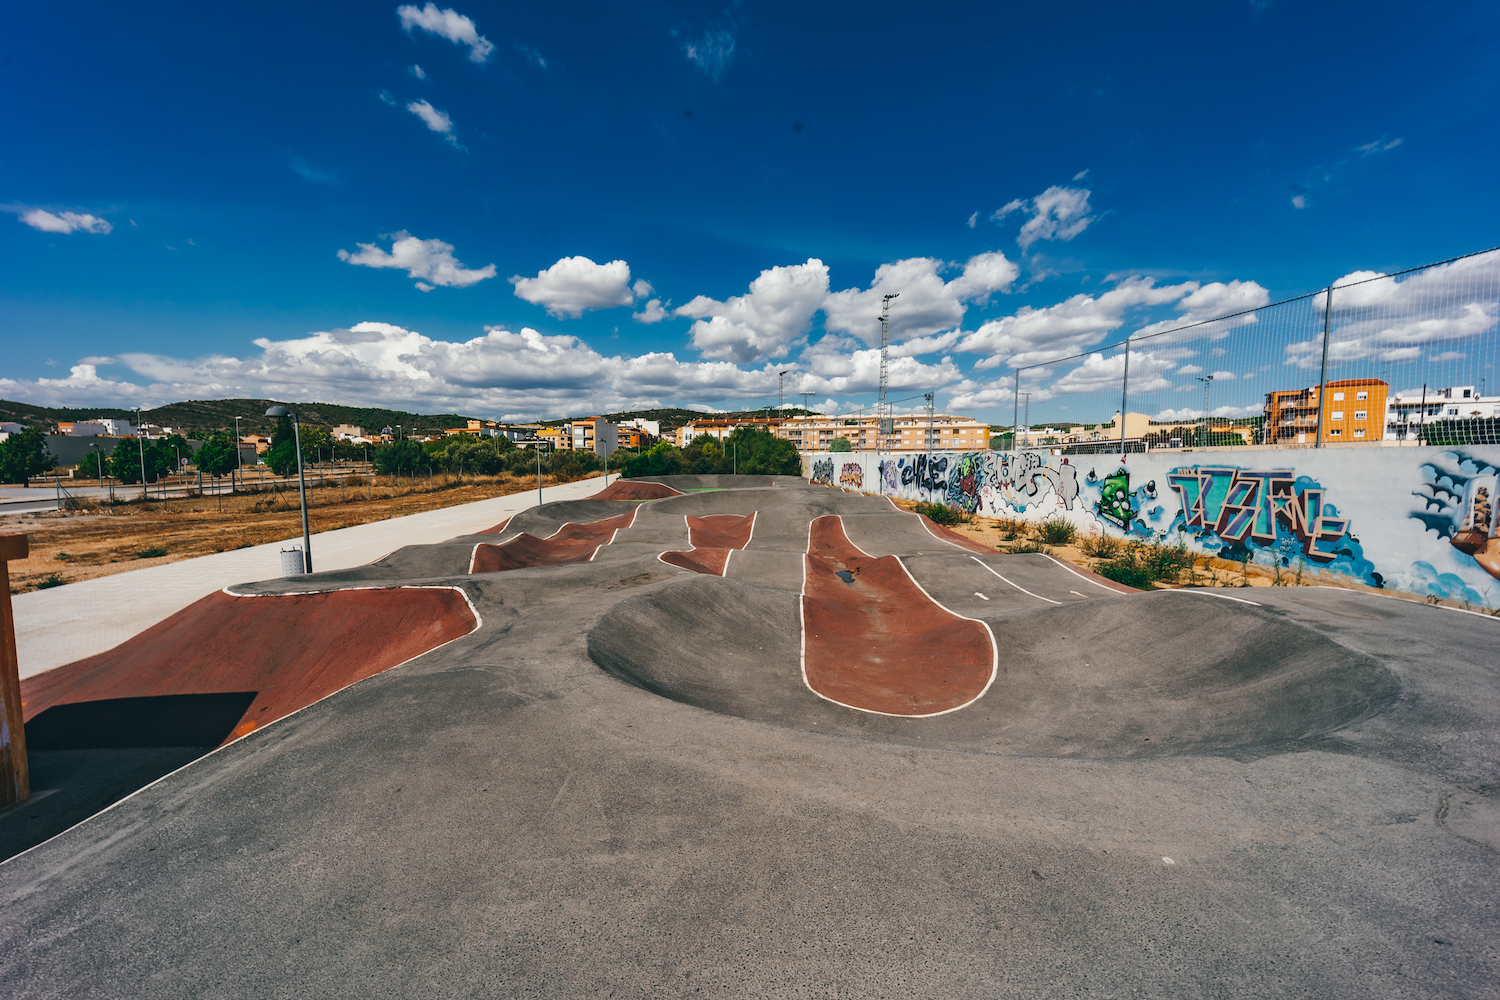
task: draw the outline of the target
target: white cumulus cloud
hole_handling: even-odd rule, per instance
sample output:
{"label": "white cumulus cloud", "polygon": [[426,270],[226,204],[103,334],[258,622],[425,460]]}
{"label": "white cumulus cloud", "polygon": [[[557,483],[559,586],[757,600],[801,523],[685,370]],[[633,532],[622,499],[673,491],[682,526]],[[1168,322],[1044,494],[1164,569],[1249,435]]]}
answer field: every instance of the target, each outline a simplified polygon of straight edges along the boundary
{"label": "white cumulus cloud", "polygon": [[814,315],[828,297],[828,267],[820,259],[810,258],[804,264],[774,267],[763,271],[750,285],[748,295],[732,297],[722,302],[700,295],[674,311],[676,315],[697,319],[690,331],[691,343],[706,357],[719,358],[742,363],[760,359],[783,357],[805,338]]}
{"label": "white cumulus cloud", "polygon": [[40,209],[32,209],[22,213],[19,218],[22,223],[40,231],[64,234],[76,232],[84,232],[96,234],[106,234],[112,231],[112,224],[106,220],[90,214],[82,214],[65,211],[56,214]]}
{"label": "white cumulus cloud", "polygon": [[879,317],[883,295],[897,292],[900,297],[891,302],[890,332],[893,341],[925,337],[946,330],[952,330],[962,324],[967,302],[986,304],[993,293],[1007,291],[1018,275],[1018,268],[1000,252],[990,252],[970,258],[960,275],[945,283],[939,272],[949,266],[934,258],[910,258],[879,266],[869,288],[841,290],[828,296],[824,304],[825,330],[855,334],[867,344],[878,344],[880,329]]}
{"label": "white cumulus cloud", "polygon": [[632,317],[635,321],[647,324],[654,324],[666,319],[669,315],[661,300],[653,298],[648,301],[639,313],[635,313]]}
{"label": "white cumulus cloud", "polygon": [[405,269],[409,277],[419,279],[415,286],[425,293],[438,286],[451,287],[467,287],[495,276],[496,267],[493,263],[477,269],[467,269],[453,256],[454,246],[437,239],[420,240],[404,231],[382,236],[394,241],[389,252],[374,244],[360,243],[358,252],[352,254],[341,248],[337,253],[338,258],[346,263],[380,269]]}
{"label": "white cumulus cloud", "polygon": [[1018,199],[1011,201],[991,215],[991,219],[997,222],[1016,211],[1030,216],[1022,226],[1017,238],[1018,244],[1025,250],[1040,240],[1069,241],[1084,231],[1097,218],[1088,214],[1090,210],[1089,200],[1091,193],[1089,189],[1052,186],[1033,199]]}
{"label": "white cumulus cloud", "polygon": [[517,275],[509,279],[515,287],[514,295],[526,301],[544,306],[550,314],[559,317],[569,316],[577,318],[585,311],[632,305],[634,298],[630,287],[631,279],[629,265],[622,259],[599,265],[586,256],[564,257],[532,279]]}
{"label": "white cumulus cloud", "polygon": [[470,47],[469,58],[474,63],[485,63],[493,51],[494,45],[479,33],[474,21],[450,8],[439,9],[435,3],[429,2],[420,9],[414,5],[403,5],[397,8],[403,29],[409,32],[415,27],[448,40],[456,44]]}

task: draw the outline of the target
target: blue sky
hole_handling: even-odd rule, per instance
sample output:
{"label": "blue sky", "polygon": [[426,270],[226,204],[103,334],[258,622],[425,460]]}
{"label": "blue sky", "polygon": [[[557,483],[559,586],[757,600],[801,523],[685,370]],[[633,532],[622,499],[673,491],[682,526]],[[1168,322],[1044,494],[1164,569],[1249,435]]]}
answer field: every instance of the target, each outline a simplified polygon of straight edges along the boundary
{"label": "blue sky", "polygon": [[[777,375],[828,409],[873,401],[879,294],[895,290],[893,396],[937,388],[939,407],[1009,423],[1012,365],[1109,342],[1145,324],[1309,292],[1356,270],[1390,271],[1493,246],[1496,240],[1500,15],[1491,3],[1345,4],[1241,0],[1145,5],[619,3],[505,5],[437,4],[32,4],[13,8],[0,50],[0,239],[1,396],[58,405],[159,403],[182,398],[253,395],[523,418],[659,405],[736,408],[775,399]],[[1033,419],[1108,419],[1112,406],[1085,413],[1054,396],[1034,402]]]}

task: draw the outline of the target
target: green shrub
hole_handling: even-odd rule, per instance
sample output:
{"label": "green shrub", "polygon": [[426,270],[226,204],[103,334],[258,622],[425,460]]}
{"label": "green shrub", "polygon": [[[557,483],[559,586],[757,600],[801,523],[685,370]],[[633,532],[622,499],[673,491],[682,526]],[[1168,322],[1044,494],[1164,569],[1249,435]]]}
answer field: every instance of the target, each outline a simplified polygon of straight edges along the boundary
{"label": "green shrub", "polygon": [[1194,557],[1183,542],[1173,547],[1156,543],[1126,544],[1112,557],[1095,565],[1095,571],[1108,579],[1141,589],[1147,589],[1156,582],[1176,582],[1183,571],[1194,565]]}
{"label": "green shrub", "polygon": [[35,585],[37,590],[48,589],[63,585],[68,582],[55,573],[53,573]]}
{"label": "green shrub", "polygon": [[1062,517],[1053,517],[1037,525],[1037,535],[1043,542],[1053,545],[1066,545],[1072,542],[1077,533],[1076,525]]}
{"label": "green shrub", "polygon": [[928,503],[917,503],[914,507],[915,512],[919,513],[939,525],[949,526],[972,521],[972,515],[942,504]]}
{"label": "green shrub", "polygon": [[166,549],[158,547],[148,547],[137,552],[136,557],[141,559],[161,557],[168,554]]}

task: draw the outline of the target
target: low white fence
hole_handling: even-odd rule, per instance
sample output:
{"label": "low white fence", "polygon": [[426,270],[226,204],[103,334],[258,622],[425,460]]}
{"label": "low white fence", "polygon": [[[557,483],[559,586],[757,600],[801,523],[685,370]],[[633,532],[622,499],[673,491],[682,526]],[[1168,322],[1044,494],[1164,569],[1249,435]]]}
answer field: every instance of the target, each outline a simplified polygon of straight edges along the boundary
{"label": "low white fence", "polygon": [[1491,609],[1500,607],[1500,539],[1496,531],[1495,498],[1500,489],[1500,445],[1456,449],[1433,447],[1297,450],[1237,449],[1167,453],[1055,456],[1046,452],[810,453],[803,456],[803,474],[814,481],[858,491],[937,503],[985,516],[1038,522],[1055,517],[1067,518],[1082,532],[1186,544],[1197,551],[1263,565],[1305,566],[1341,574],[1368,585],[1430,595]]}

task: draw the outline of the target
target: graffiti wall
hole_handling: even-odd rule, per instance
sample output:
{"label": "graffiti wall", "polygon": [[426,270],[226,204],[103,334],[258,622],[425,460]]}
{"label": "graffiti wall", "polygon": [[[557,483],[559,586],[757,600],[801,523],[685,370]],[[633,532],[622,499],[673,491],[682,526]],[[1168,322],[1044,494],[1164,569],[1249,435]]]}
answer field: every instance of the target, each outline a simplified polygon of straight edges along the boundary
{"label": "graffiti wall", "polygon": [[832,486],[940,504],[989,517],[1037,521],[1065,517],[1083,532],[1190,545],[1195,550],[1229,559],[1314,568],[1341,574],[1375,587],[1388,587],[1500,608],[1500,521],[1494,508],[1500,488],[1500,446],[1463,449],[1378,447],[1288,451],[1254,449],[1120,455],[1053,456],[1044,452],[987,452],[883,455],[858,453],[804,455],[804,469],[812,480]]}

